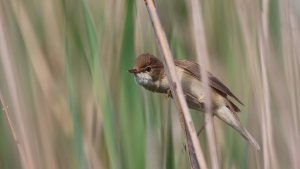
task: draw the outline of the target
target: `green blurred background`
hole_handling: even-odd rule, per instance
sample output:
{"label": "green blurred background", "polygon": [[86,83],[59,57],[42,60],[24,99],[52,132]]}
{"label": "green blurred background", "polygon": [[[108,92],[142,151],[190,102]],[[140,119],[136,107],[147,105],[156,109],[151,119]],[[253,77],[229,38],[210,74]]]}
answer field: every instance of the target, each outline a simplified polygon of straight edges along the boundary
{"label": "green blurred background", "polygon": [[[0,169],[7,169],[97,169],[135,169],[152,168],[181,169],[190,167],[184,145],[184,140],[178,116],[173,102],[164,95],[154,94],[139,87],[127,70],[133,66],[135,57],[142,53],[148,52],[159,56],[151,23],[143,0],[8,0],[0,0],[0,88],[19,141],[15,142],[4,114],[0,113]],[[288,1],[268,0],[268,54],[265,58],[265,64],[260,60],[259,35],[258,30],[261,17],[262,2],[249,0],[211,0],[201,2],[211,71],[233,91],[246,105],[240,107],[242,111],[239,115],[243,124],[247,127],[262,147],[261,151],[256,152],[245,143],[244,139],[229,127],[215,118],[215,129],[220,168],[300,168],[300,132],[299,128],[300,112],[300,37],[299,3],[295,0]],[[193,37],[198,35],[192,32],[191,10],[185,0],[157,0],[156,5],[174,57],[178,59],[197,60]],[[207,162],[210,166],[209,153],[204,132],[199,138]],[[199,129],[203,123],[203,113],[191,111],[196,128]],[[266,67],[265,76],[262,67]]]}

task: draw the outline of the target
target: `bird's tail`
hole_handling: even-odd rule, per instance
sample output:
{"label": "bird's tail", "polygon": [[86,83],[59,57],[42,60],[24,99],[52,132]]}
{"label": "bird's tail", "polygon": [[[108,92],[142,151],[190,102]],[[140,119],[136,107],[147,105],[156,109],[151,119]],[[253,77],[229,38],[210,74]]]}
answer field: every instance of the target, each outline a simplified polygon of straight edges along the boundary
{"label": "bird's tail", "polygon": [[241,124],[235,112],[231,112],[226,106],[222,106],[221,108],[217,109],[217,111],[215,113],[216,116],[220,119],[225,122],[240,133],[248,143],[252,145],[256,150],[260,150],[260,146],[259,145],[256,141],[246,129]]}

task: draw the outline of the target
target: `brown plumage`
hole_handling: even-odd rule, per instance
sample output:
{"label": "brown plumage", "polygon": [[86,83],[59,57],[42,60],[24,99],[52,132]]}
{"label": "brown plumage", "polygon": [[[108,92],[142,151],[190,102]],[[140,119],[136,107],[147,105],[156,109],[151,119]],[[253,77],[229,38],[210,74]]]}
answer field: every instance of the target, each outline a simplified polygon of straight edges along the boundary
{"label": "brown plumage", "polygon": [[[230,109],[236,112],[240,112],[240,109],[232,102],[227,98],[227,95],[231,96],[241,104],[244,105],[230,90],[225,85],[209,72],[208,73],[209,86],[214,90],[227,99],[229,105],[228,106]],[[201,70],[200,65],[194,62],[186,60],[175,60],[175,65],[180,67],[184,69],[193,76],[199,80],[202,81],[201,75],[200,72]]]}
{"label": "brown plumage", "polygon": [[[208,72],[209,85],[211,88],[210,92],[212,107],[211,107],[214,114],[215,115],[222,120],[232,127],[242,135],[248,142],[250,144],[258,150],[260,148],[258,144],[248,131],[243,127],[238,118],[237,114],[240,110],[233,102],[229,100],[228,96],[232,97],[238,102],[243,105],[243,104],[223,83],[210,73]],[[193,109],[198,110],[205,112],[205,108],[204,104],[208,98],[205,91],[200,72],[200,66],[196,63],[191,61],[183,60],[175,60],[175,63],[178,80],[180,81],[188,106]],[[162,63],[159,59],[154,56],[150,54],[143,54],[137,57],[134,67],[129,72],[134,74],[135,80],[146,89],[153,92],[164,93],[170,94],[170,86]]]}

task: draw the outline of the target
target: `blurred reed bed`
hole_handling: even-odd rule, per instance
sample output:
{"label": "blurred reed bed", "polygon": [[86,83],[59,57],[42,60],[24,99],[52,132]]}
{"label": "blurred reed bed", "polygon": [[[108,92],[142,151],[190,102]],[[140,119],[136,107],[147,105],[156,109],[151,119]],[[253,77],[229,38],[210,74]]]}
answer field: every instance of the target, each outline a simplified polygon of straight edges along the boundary
{"label": "blurred reed bed", "polygon": [[[150,93],[135,84],[133,77],[126,72],[132,67],[135,58],[139,53],[147,52],[159,55],[150,21],[143,1],[65,0],[24,1],[16,0],[7,1],[3,0],[0,3],[0,89],[8,108],[9,114],[16,131],[19,143],[24,153],[19,153],[3,113],[0,114],[0,169],[10,169],[97,168],[129,169],[152,168],[189,168],[189,163],[183,145],[183,137],[176,111],[172,101],[165,96]],[[300,168],[299,154],[300,132],[299,127],[300,113],[300,59],[299,40],[300,32],[298,1],[283,1],[272,0],[260,2],[246,0],[240,1],[219,1],[214,0],[201,2],[210,69],[218,77],[242,99],[246,106],[241,106],[242,111],[239,115],[246,126],[263,147],[259,152],[252,151],[238,134],[221,122],[215,120],[217,150],[220,168]],[[173,54],[176,58],[196,60],[196,50],[193,39],[195,35],[192,30],[192,14],[186,1],[156,1],[160,17],[170,43]],[[204,118],[203,114],[192,111],[196,128],[200,128]],[[201,133],[200,141],[205,153],[207,162],[210,160],[205,135]],[[262,44],[260,38],[265,38]],[[262,58],[262,51],[266,54]]]}

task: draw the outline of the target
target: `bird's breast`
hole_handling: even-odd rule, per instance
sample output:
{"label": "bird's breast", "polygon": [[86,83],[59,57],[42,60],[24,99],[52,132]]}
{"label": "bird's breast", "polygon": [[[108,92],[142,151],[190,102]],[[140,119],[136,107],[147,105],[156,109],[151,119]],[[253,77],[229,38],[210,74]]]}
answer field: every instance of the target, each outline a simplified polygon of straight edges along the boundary
{"label": "bird's breast", "polygon": [[152,77],[149,74],[145,73],[140,73],[135,75],[136,82],[144,87],[144,88],[153,92],[165,93],[169,90],[169,86],[167,78],[165,76],[162,78],[158,80],[154,81]]}
{"label": "bird's breast", "polygon": [[155,83],[158,87],[157,91],[155,92],[164,93],[168,93],[166,92],[170,89],[167,77],[166,76],[162,77],[159,81],[158,79]]}

